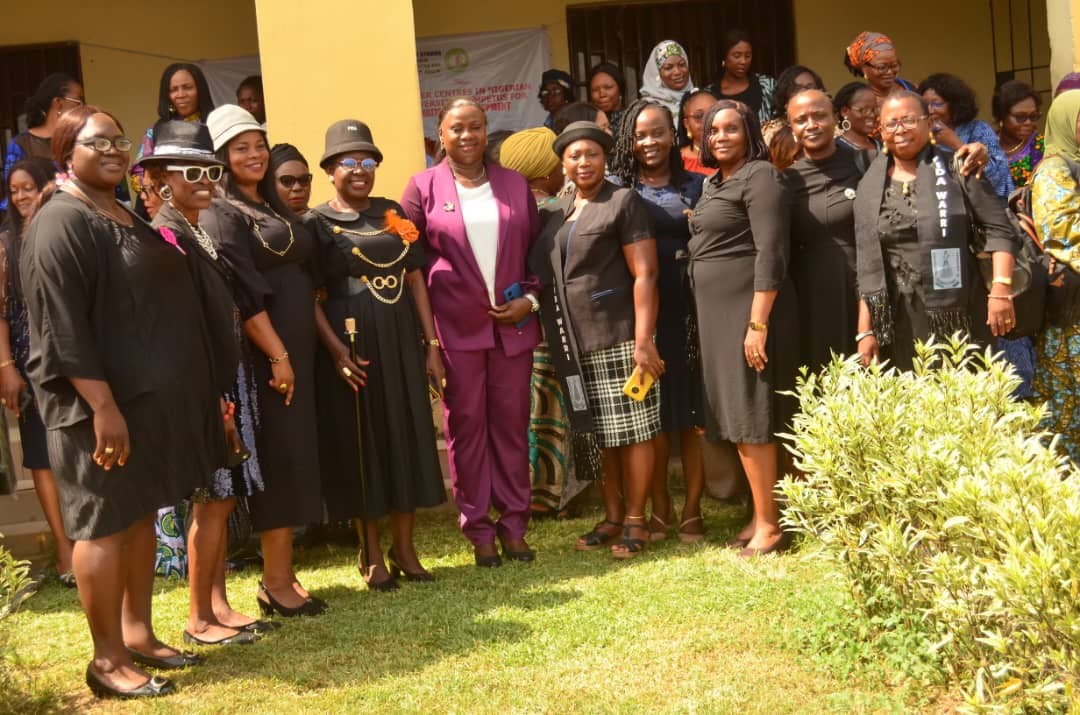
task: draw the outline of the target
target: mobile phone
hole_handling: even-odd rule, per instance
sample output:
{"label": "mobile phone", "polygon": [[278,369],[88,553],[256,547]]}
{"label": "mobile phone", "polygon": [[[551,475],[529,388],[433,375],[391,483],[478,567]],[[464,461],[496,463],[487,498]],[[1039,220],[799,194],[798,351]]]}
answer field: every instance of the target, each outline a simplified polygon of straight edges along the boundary
{"label": "mobile phone", "polygon": [[[519,282],[515,282],[503,291],[504,301],[508,303],[513,300],[524,296],[523,290]],[[532,316],[530,313],[521,321],[514,325],[519,329],[523,327],[528,323]]]}
{"label": "mobile phone", "polygon": [[[640,366],[636,366],[628,380],[624,385],[622,390],[625,395],[636,401],[643,401],[656,380],[650,373],[641,371]],[[644,381],[640,382],[641,375],[644,375]]]}

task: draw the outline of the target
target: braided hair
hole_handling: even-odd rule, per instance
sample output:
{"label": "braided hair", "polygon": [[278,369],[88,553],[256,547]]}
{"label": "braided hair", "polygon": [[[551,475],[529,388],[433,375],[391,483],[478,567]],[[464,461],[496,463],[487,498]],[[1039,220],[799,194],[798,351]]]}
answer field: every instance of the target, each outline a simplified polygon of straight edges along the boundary
{"label": "braided hair", "polygon": [[669,159],[672,185],[680,186],[689,178],[683,164],[681,153],[675,138],[675,128],[674,119],[670,111],[666,106],[644,99],[638,99],[628,106],[622,116],[615,135],[615,144],[608,162],[608,172],[618,178],[622,186],[632,189],[637,181],[641,168],[634,154],[634,137],[637,118],[647,107],[661,110],[666,117],[672,133],[672,145]]}

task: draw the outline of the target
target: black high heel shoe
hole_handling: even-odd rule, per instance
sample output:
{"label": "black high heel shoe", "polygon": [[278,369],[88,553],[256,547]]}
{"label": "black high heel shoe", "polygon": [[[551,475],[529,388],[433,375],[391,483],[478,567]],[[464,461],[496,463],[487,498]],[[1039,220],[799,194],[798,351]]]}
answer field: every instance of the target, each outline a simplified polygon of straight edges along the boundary
{"label": "black high heel shoe", "polygon": [[407,571],[401,567],[393,547],[391,547],[387,554],[387,561],[389,566],[391,577],[396,579],[403,574],[406,580],[410,582],[419,582],[428,583],[436,581],[434,576],[428,572],[422,569],[418,572],[411,572]]}
{"label": "black high heel shoe", "polygon": [[259,608],[263,615],[269,617],[276,613],[284,617],[313,616],[321,615],[326,609],[309,600],[302,605],[294,608],[286,607],[276,601],[262,582],[260,582],[256,599]]}
{"label": "black high heel shoe", "polygon": [[116,689],[108,685],[94,672],[92,664],[88,664],[85,676],[85,682],[94,695],[99,698],[135,699],[166,696],[176,692],[177,688],[171,680],[157,676],[153,676],[145,683],[139,687],[124,691]]}
{"label": "black high heel shoe", "polygon": [[363,579],[369,590],[381,592],[391,592],[399,590],[400,586],[395,577],[391,574],[385,579],[381,581],[372,581],[368,574],[368,568],[365,567],[360,556],[357,557],[357,567]]}

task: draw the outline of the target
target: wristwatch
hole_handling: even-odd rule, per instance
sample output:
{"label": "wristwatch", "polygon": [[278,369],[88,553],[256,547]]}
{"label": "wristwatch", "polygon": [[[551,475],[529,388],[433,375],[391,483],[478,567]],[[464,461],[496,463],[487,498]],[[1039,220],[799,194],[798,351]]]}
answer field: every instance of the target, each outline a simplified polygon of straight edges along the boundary
{"label": "wristwatch", "polygon": [[538,299],[534,294],[530,293],[525,293],[524,297],[531,302],[531,307],[530,312],[535,313],[539,312],[540,308],[540,303]]}
{"label": "wristwatch", "polygon": [[855,342],[858,344],[863,338],[871,336],[875,336],[875,332],[872,330],[866,330],[868,331],[859,332],[855,337]]}

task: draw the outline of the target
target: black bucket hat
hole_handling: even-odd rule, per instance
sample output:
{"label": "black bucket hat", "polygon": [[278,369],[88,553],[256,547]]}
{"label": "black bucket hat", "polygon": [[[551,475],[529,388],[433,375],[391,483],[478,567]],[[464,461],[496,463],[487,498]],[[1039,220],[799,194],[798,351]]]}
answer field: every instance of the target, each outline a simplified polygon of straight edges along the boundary
{"label": "black bucket hat", "polygon": [[351,119],[345,119],[334,123],[326,130],[325,139],[325,151],[319,163],[320,167],[325,168],[329,160],[338,155],[353,151],[363,151],[372,153],[377,161],[381,163],[383,159],[381,151],[374,145],[372,135],[368,126],[359,120]]}
{"label": "black bucket hat", "polygon": [[569,145],[579,140],[586,139],[591,140],[599,144],[606,154],[610,154],[614,144],[613,138],[593,121],[576,121],[566,126],[555,141],[553,147],[554,152],[561,158]]}
{"label": "black bucket hat", "polygon": [[146,163],[168,160],[194,162],[211,165],[224,165],[215,155],[210,131],[207,126],[199,122],[192,122],[180,120],[170,120],[157,123],[154,128],[154,145],[151,153],[143,156],[136,164],[141,165]]}

